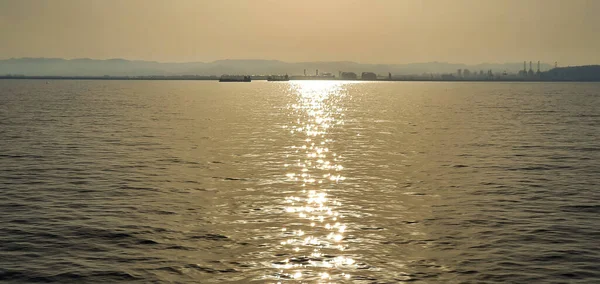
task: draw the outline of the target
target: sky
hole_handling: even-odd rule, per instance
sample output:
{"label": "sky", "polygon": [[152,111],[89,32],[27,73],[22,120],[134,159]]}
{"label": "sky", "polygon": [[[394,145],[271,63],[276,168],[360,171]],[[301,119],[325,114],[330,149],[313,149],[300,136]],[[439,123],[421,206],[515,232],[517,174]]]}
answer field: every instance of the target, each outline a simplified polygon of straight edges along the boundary
{"label": "sky", "polygon": [[363,63],[397,64],[434,61],[473,64],[488,62],[496,63],[530,61],[557,62],[562,65],[600,64],[600,0],[338,0],[247,0],[0,0],[0,59],[26,57],[93,58],[98,59],[119,58],[168,62],[213,61],[223,59],[274,59],[291,62],[318,61],[353,61]]}

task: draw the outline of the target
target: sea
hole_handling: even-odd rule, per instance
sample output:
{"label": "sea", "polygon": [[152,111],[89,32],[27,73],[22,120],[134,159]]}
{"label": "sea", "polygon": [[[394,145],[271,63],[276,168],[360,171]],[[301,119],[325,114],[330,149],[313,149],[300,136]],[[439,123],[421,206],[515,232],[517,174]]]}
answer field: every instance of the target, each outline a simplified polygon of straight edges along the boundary
{"label": "sea", "polygon": [[600,83],[470,82],[371,82],[309,81],[230,83],[208,81],[0,80],[0,283],[500,283],[600,283]]}

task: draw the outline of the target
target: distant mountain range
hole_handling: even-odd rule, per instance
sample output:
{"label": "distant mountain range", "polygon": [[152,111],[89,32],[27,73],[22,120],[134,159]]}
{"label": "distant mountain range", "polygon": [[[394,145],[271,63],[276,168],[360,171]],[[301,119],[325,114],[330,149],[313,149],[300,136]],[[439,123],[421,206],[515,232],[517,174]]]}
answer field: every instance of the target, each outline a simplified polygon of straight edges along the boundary
{"label": "distant mountain range", "polygon": [[[137,76],[160,75],[205,75],[242,74],[257,75],[280,74],[301,75],[306,68],[307,74],[315,74],[317,68],[320,73],[328,72],[338,76],[338,71],[359,73],[366,72],[373,72],[379,74],[407,75],[429,73],[454,73],[459,69],[468,69],[472,72],[482,70],[486,71],[515,73],[522,69],[524,63],[511,63],[497,64],[487,63],[471,65],[437,62],[402,64],[364,64],[347,61],[325,62],[300,62],[294,63],[275,60],[221,60],[210,62],[166,63],[151,61],[136,61],[121,59],[98,60],[85,58],[81,59],[37,58],[13,58],[0,61],[0,75],[52,76]],[[553,66],[546,64],[541,64],[542,71],[549,70]]]}

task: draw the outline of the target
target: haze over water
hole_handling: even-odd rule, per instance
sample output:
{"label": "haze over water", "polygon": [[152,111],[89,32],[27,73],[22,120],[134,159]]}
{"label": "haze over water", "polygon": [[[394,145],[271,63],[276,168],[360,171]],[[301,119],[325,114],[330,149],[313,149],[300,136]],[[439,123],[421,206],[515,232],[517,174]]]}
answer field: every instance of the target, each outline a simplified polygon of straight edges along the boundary
{"label": "haze over water", "polygon": [[80,282],[93,283],[136,282],[219,283],[514,283],[599,283],[600,161],[600,83],[454,83],[313,81],[230,83],[184,81],[54,81],[3,80],[0,87],[0,282]]}

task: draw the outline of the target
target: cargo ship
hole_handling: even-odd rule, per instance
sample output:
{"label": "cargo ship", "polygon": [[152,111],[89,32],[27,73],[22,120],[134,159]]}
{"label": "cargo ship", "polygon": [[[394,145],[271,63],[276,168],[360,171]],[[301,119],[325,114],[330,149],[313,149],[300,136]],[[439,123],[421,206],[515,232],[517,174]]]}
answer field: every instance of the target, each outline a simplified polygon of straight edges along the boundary
{"label": "cargo ship", "polygon": [[304,75],[302,76],[293,76],[289,79],[292,80],[336,80],[335,76],[330,73],[326,72],[320,74],[318,69],[316,70],[315,75],[307,75],[306,68],[304,71]]}
{"label": "cargo ship", "polygon": [[288,81],[290,80],[288,75],[286,74],[285,76],[275,75],[269,76],[267,79],[267,81]]}
{"label": "cargo ship", "polygon": [[249,76],[232,76],[224,75],[220,77],[219,82],[251,82],[251,77]]}
{"label": "cargo ship", "polygon": [[308,75],[310,76],[293,76],[289,79],[292,80],[334,80],[337,78],[333,75],[320,75],[314,76]]}

